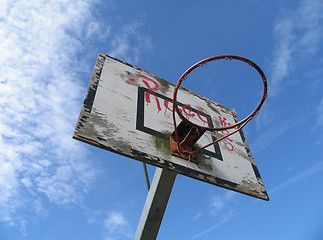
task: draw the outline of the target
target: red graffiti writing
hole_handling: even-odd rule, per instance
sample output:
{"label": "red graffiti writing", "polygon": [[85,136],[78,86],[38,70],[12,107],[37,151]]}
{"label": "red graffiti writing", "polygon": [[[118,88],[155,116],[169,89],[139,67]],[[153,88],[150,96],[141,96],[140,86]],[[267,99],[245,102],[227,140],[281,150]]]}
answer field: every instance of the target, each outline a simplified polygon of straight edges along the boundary
{"label": "red graffiti writing", "polygon": [[192,108],[190,104],[186,104],[183,106],[183,110],[185,114],[187,117],[188,120],[190,117],[195,117],[195,115],[196,114],[192,113],[191,107]]}
{"label": "red graffiti writing", "polygon": [[[165,112],[164,111],[165,115],[167,111],[173,112],[173,109],[169,107],[169,103],[171,103],[167,100],[164,100]],[[180,108],[179,109],[179,110],[182,114],[183,110]]]}
{"label": "red graffiti writing", "polygon": [[[144,84],[148,89],[148,90],[145,94],[145,100],[147,104],[151,103],[151,97],[150,99],[151,94],[154,95],[157,103],[158,112],[159,111],[161,110],[161,106],[159,100],[155,94],[155,92],[159,89],[159,85],[155,80],[144,75],[138,74],[135,75],[144,83]],[[134,78],[128,78],[129,81],[134,82],[137,80]],[[150,83],[153,83],[153,87],[150,86]]]}
{"label": "red graffiti writing", "polygon": [[202,111],[198,111],[197,114],[198,117],[203,123],[210,124],[209,121],[211,119],[207,119],[207,121],[203,119],[202,120],[201,113],[203,116],[203,112]]}
{"label": "red graffiti writing", "polygon": [[[185,114],[183,115],[186,116],[187,119],[192,118],[194,118],[197,122],[201,121],[203,124],[203,125],[207,124],[207,126],[209,126],[209,122],[203,119],[202,116],[206,114],[201,111],[196,112],[198,113],[194,113],[190,104],[186,104],[182,107],[178,106],[180,112]],[[173,112],[173,107],[169,105],[173,103],[167,100],[164,100],[164,104],[165,108],[164,114],[167,114],[168,110],[169,112]]]}
{"label": "red graffiti writing", "polygon": [[[151,103],[150,94],[153,94],[155,97],[157,104],[158,111],[162,110],[161,109],[161,106],[159,101],[156,95],[155,94],[155,90],[156,92],[159,88],[159,85],[155,80],[150,78],[146,76],[137,74],[138,77],[142,78],[142,82],[145,84],[148,89],[148,90],[145,94],[145,96],[147,104]],[[149,81],[151,82],[155,85],[152,88],[148,82]]]}
{"label": "red graffiti writing", "polygon": [[222,127],[226,127],[227,123],[226,122],[227,119],[223,117],[223,118],[222,120],[221,116],[219,116],[220,120],[220,123]]}
{"label": "red graffiti writing", "polygon": [[[230,151],[234,151],[234,146],[230,143],[233,142],[233,140],[229,138],[226,138],[222,141],[224,141],[226,148]],[[227,123],[226,120],[228,120],[224,117],[219,116],[221,126],[224,127],[228,126],[227,125]],[[222,134],[227,135],[229,135],[229,131],[227,130],[221,130]]]}
{"label": "red graffiti writing", "polygon": [[[162,109],[161,103],[159,102],[164,101],[164,108],[165,106],[164,115],[165,113],[166,115],[167,111],[173,112],[173,107],[168,105],[172,102],[167,100],[158,98],[156,94],[156,93],[159,89],[159,85],[157,81],[151,78],[144,75],[139,74],[135,74],[132,78],[127,79],[133,83],[137,81],[141,81],[147,88],[148,89],[145,93],[145,100],[148,105],[152,102],[151,97],[152,94],[155,97],[157,109],[159,113]],[[209,124],[208,119],[206,120],[201,117],[207,118],[203,115],[206,115],[201,111],[197,111],[199,112],[195,113],[192,111],[192,107],[190,104],[186,104],[182,107],[178,107],[180,112],[185,114],[188,120],[190,118],[194,118],[198,121],[200,121],[204,124]]]}

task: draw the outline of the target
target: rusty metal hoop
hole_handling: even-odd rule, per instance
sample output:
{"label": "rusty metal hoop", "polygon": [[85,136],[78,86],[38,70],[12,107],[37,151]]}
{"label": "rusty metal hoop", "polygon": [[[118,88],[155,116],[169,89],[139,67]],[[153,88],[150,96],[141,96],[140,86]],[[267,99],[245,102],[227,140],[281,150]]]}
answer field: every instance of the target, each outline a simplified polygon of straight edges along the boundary
{"label": "rusty metal hoop", "polygon": [[[179,148],[181,144],[177,141],[177,150],[180,152],[186,153],[190,155],[198,152],[215,143],[224,139],[237,132],[241,129],[258,113],[264,102],[267,97],[267,80],[263,72],[260,67],[250,60],[246,58],[240,56],[232,55],[219,55],[207,58],[196,63],[184,72],[180,78],[175,86],[173,96],[173,116],[175,139],[179,139],[178,134],[177,126],[175,118],[175,110],[180,118],[188,124],[192,126],[192,127],[196,126],[201,129],[215,132],[216,131],[221,131],[229,129],[236,128],[236,130],[229,134],[225,136],[220,138],[213,142],[197,150],[193,151],[186,151]],[[231,59],[237,60],[248,63],[251,66],[257,70],[260,75],[262,79],[264,88],[263,89],[263,95],[258,105],[252,113],[248,116],[242,120],[234,124],[224,127],[212,128],[198,125],[192,122],[183,116],[178,107],[177,100],[177,94],[182,81],[186,79],[189,74],[195,69],[206,64],[206,63],[217,60],[222,60],[220,59],[233,60]]]}
{"label": "rusty metal hoop", "polygon": [[[187,122],[193,125],[199,126],[199,127],[209,131],[220,131],[234,128],[239,127],[244,123],[250,120],[257,114],[264,102],[267,97],[267,80],[263,72],[260,67],[250,60],[246,58],[240,56],[232,55],[220,55],[216,56],[210,57],[196,63],[184,72],[178,81],[175,87],[173,95],[173,117],[175,121],[175,110],[179,116],[182,120]],[[193,70],[212,61],[219,60],[224,59],[231,60],[233,59],[245,62],[257,70],[260,75],[262,79],[264,88],[263,91],[263,95],[261,100],[255,110],[248,116],[242,120],[234,124],[232,124],[226,127],[213,128],[201,126],[193,123],[183,116],[178,107],[177,100],[177,93],[181,84]]]}

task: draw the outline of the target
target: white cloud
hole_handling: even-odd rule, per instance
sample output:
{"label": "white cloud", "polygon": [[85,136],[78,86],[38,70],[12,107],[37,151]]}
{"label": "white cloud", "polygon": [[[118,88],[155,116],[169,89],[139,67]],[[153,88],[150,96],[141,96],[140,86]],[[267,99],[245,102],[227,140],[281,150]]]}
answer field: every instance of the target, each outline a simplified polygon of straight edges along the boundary
{"label": "white cloud", "polygon": [[303,0],[296,10],[284,10],[281,15],[277,20],[274,28],[274,32],[277,42],[275,51],[273,55],[271,79],[269,88],[270,94],[274,96],[284,89],[286,79],[297,65],[318,52],[323,35],[323,3],[319,0],[315,0],[307,1]]}
{"label": "white cloud", "polygon": [[224,214],[223,214],[217,219],[215,224],[211,227],[206,230],[195,235],[190,239],[194,240],[192,239],[198,239],[207,234],[210,232],[211,232],[218,228],[222,225],[229,221],[240,213],[242,211],[235,211],[229,210],[231,211],[228,211]]}
{"label": "white cloud", "polygon": [[152,48],[151,40],[150,37],[145,34],[141,32],[142,22],[134,21],[124,26],[120,31],[115,34],[115,37],[112,43],[113,50],[109,52],[109,55],[122,59],[130,63],[135,64],[137,63],[139,59],[142,54],[143,50],[148,51]]}
{"label": "white cloud", "polygon": [[[247,209],[254,206],[255,204],[260,202],[262,200],[256,199],[248,204],[241,207],[241,206],[233,212],[233,208],[232,200],[234,200],[234,192],[228,192],[226,195],[213,197],[210,206],[215,208],[216,212],[221,213],[217,215],[218,217],[215,224],[209,228],[193,236],[191,239],[198,239],[207,234],[213,231],[229,221],[242,213],[245,213]],[[268,194],[273,194],[273,193],[286,187],[294,184],[322,171],[323,171],[323,161],[321,161],[316,164],[310,167],[284,182],[270,190]]]}
{"label": "white cloud", "polygon": [[8,4],[9,2],[5,0],[4,0],[0,2],[0,19],[3,18],[5,18],[7,14],[8,8]]}
{"label": "white cloud", "polygon": [[323,171],[323,161],[321,161],[316,164],[308,168],[304,171],[298,174],[284,182],[274,188],[269,191],[269,194],[271,194],[289,185],[294,184],[302,180],[306,179],[306,178],[315,174],[321,171]]}
{"label": "white cloud", "polygon": [[217,197],[213,197],[212,201],[210,207],[211,205],[212,212],[215,212],[216,213],[223,209],[225,206],[225,202],[224,198],[223,198],[220,196],[215,196]]}
{"label": "white cloud", "polygon": [[111,27],[112,26],[106,26],[103,24],[96,21],[91,21],[90,23],[89,21],[86,31],[86,36],[87,38],[91,37],[95,37],[101,39],[99,40],[103,40],[105,39],[110,35]]}
{"label": "white cloud", "polygon": [[193,221],[195,221],[199,219],[202,215],[202,214],[203,213],[199,212],[193,217]]}
{"label": "white cloud", "polygon": [[[224,224],[236,216],[240,213],[240,209],[239,211],[234,211],[234,204],[236,200],[237,193],[233,191],[225,191],[225,193],[220,195],[221,194],[215,195],[209,199],[209,211],[210,215],[216,220],[212,220],[212,222],[216,222],[216,223],[207,229],[199,233],[194,235],[191,239],[198,239],[203,236],[219,227],[223,224]],[[200,217],[198,212],[198,218]]]}
{"label": "white cloud", "polygon": [[317,107],[316,111],[318,116],[316,122],[316,124],[317,128],[319,126],[323,126],[323,99],[321,99],[321,100]]}
{"label": "white cloud", "polygon": [[[287,117],[282,117],[273,107],[270,102],[270,98],[277,97],[286,87],[296,83],[295,79],[290,76],[297,70],[300,76],[308,78],[301,81],[303,89],[307,85],[313,89],[311,94],[322,94],[317,92],[321,83],[316,76],[320,76],[321,69],[318,64],[310,64],[312,59],[314,63],[322,61],[320,55],[321,44],[323,37],[323,2],[319,0],[311,0],[309,1],[301,0],[295,9],[282,9],[280,15],[276,21],[274,27],[274,37],[276,41],[276,45],[274,51],[272,61],[272,71],[268,79],[269,85],[268,89],[269,91],[269,104],[265,105],[256,120],[257,125],[257,129],[262,131],[260,136],[256,140],[254,150],[260,151],[268,146],[280,136],[285,133],[290,129],[302,123],[304,120],[303,114],[299,112],[288,119],[282,119]],[[303,67],[305,73],[298,70]],[[320,113],[316,122],[320,122]],[[277,119],[279,119],[279,123],[277,126]],[[286,101],[284,98],[282,101]],[[317,111],[320,112],[319,108]],[[295,110],[298,111],[296,107]]]}
{"label": "white cloud", "polygon": [[[256,153],[261,151],[269,146],[277,139],[283,134],[298,125],[304,120],[304,116],[298,116],[298,118],[293,118],[287,119],[284,121],[279,120],[279,124],[274,125],[265,127],[261,134],[258,136],[252,145],[253,153]],[[297,121],[294,120],[297,119]]]}
{"label": "white cloud", "polygon": [[[94,47],[91,43],[96,40],[104,41],[110,36],[111,26],[94,17],[91,13],[91,9],[97,1],[73,0],[58,1],[54,0],[40,1],[18,0],[14,1],[0,1],[0,112],[0,221],[4,222],[10,226],[16,226],[25,231],[29,218],[34,214],[42,216],[47,215],[41,199],[45,197],[55,204],[81,204],[83,195],[88,192],[98,171],[86,157],[87,152],[79,143],[72,139],[73,132],[92,69],[88,68],[88,51]],[[150,45],[150,39],[137,34],[140,30],[141,25],[127,25],[115,39],[109,39],[113,46],[107,46],[111,52],[119,53],[118,57],[124,57],[137,60],[143,50]],[[127,223],[120,221],[119,225],[115,225],[115,232],[123,226]],[[88,76],[83,83],[83,75]]]}
{"label": "white cloud", "polygon": [[277,34],[279,39],[276,48],[277,46],[277,50],[275,53],[273,65],[272,79],[272,83],[274,86],[279,84],[284,78],[288,76],[290,69],[291,54],[292,54],[294,50],[292,45],[291,44],[293,40],[294,36],[293,35],[293,23],[291,19],[283,19],[277,23],[274,30],[276,34]]}
{"label": "white cloud", "polygon": [[224,194],[220,195],[216,195],[211,198],[210,203],[210,214],[214,217],[218,217],[218,216],[221,211],[226,209],[230,207],[230,202],[232,205],[232,200],[233,202],[235,195],[236,197],[236,193],[232,191],[226,191]]}
{"label": "white cloud", "polygon": [[105,237],[106,240],[109,240],[122,238],[131,238],[133,237],[133,233],[128,221],[125,218],[121,213],[114,211],[112,211],[107,217],[104,222],[104,226],[106,230]]}
{"label": "white cloud", "polygon": [[0,85],[0,201],[0,220],[12,226],[19,225],[21,229],[25,229],[27,222],[24,218],[25,213],[41,215],[46,211],[38,194],[45,196],[53,203],[63,204],[80,203],[83,194],[87,192],[97,170],[85,160],[86,152],[72,138],[73,131],[80,108],[85,86],[79,80],[82,69],[74,62],[79,62],[77,56],[82,50],[82,43],[76,36],[81,35],[88,22],[94,21],[89,11],[90,7],[86,1],[21,1],[5,4],[6,8],[2,8],[1,16],[5,18],[0,20],[0,70],[1,74]]}

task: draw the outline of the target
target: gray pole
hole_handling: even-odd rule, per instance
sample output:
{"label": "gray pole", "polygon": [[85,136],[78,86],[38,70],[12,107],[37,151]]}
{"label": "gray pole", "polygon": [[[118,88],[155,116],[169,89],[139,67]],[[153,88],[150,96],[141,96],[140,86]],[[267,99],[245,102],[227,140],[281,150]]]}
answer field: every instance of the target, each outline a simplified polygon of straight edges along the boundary
{"label": "gray pole", "polygon": [[145,175],[146,183],[148,191],[149,191],[150,187],[150,184],[147,170],[146,163],[143,162],[143,166]]}
{"label": "gray pole", "polygon": [[163,217],[172,189],[177,173],[172,171],[160,168],[157,168],[152,182],[140,220],[133,240],[151,240],[156,239]]}

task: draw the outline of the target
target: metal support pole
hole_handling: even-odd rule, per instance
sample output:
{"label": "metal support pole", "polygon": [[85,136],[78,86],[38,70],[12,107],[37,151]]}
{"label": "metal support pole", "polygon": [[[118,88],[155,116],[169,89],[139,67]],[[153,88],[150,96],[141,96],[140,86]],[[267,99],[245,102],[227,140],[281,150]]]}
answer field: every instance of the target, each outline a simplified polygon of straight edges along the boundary
{"label": "metal support pole", "polygon": [[148,191],[149,191],[150,187],[150,184],[147,170],[146,163],[143,162],[143,166],[145,175],[146,183]]}
{"label": "metal support pole", "polygon": [[156,239],[163,217],[172,189],[177,173],[172,171],[160,168],[157,168],[152,182],[140,220],[133,240],[151,240]]}

